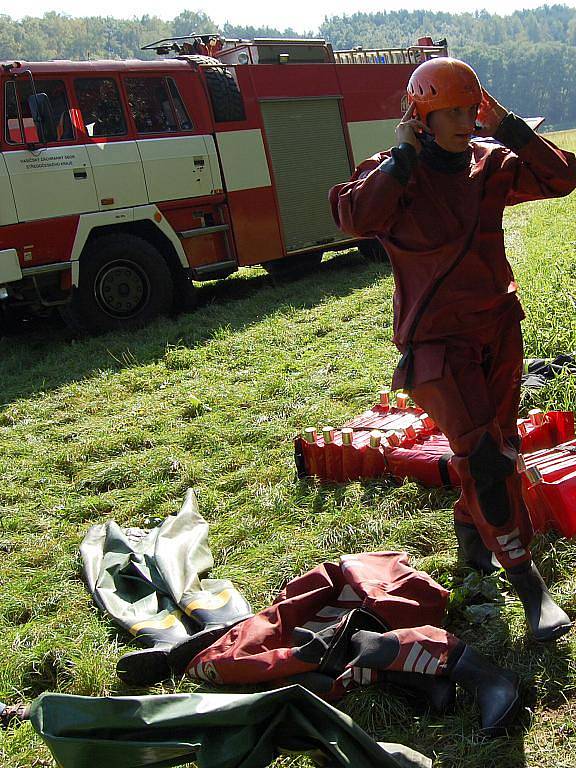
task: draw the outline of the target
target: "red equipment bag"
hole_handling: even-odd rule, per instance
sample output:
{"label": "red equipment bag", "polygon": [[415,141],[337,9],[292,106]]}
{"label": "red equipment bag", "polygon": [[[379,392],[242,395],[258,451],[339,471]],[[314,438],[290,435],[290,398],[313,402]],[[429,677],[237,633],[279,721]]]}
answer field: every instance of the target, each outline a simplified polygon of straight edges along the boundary
{"label": "red equipment bag", "polygon": [[553,528],[566,538],[576,537],[576,440],[570,440],[553,448],[539,451],[524,458],[526,469],[522,474],[523,493],[535,530],[542,532]]}

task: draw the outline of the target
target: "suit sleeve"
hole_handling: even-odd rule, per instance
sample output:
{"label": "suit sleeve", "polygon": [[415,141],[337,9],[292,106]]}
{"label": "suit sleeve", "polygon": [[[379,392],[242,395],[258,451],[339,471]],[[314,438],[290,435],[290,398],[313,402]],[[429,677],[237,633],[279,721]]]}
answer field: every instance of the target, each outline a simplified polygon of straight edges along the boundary
{"label": "suit sleeve", "polygon": [[334,186],[328,194],[333,216],[339,228],[346,233],[358,237],[376,236],[386,234],[393,224],[398,213],[402,196],[418,162],[416,150],[407,142],[386,152],[378,154],[360,164],[349,181]]}
{"label": "suit sleeve", "polygon": [[502,163],[501,169],[511,174],[511,183],[506,200],[506,206],[534,200],[565,196],[576,188],[576,158],[573,153],[559,148],[550,141],[535,132],[520,118],[510,113],[502,122],[494,137],[510,150]]}

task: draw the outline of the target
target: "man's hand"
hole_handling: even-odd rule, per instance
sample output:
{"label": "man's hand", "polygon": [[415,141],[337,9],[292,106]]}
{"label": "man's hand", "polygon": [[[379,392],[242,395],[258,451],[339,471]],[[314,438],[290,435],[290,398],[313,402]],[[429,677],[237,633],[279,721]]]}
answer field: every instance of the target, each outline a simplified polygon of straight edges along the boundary
{"label": "man's hand", "polygon": [[396,127],[395,132],[398,145],[402,143],[407,143],[412,144],[418,155],[423,147],[418,137],[422,132],[432,133],[428,127],[421,121],[414,116],[416,113],[414,104],[411,104],[399,123]]}
{"label": "man's hand", "polygon": [[507,116],[508,111],[498,102],[482,87],[482,99],[476,120],[475,135],[481,137],[493,137],[502,121]]}

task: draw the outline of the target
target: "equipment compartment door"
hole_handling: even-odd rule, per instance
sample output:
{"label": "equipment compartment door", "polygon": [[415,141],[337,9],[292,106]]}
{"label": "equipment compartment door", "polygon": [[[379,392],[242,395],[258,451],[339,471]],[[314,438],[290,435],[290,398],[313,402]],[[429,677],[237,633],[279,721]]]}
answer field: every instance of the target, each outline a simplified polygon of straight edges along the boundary
{"label": "equipment compartment door", "polygon": [[139,139],[137,143],[142,159],[149,201],[153,202],[198,197],[221,193],[221,182],[212,136],[179,136],[177,137]]}
{"label": "equipment compartment door", "polygon": [[92,170],[85,146],[52,146],[35,150],[21,150],[5,151],[4,156],[10,177],[19,221],[27,221],[97,211],[98,207]]}
{"label": "equipment compartment door", "polygon": [[338,98],[327,98],[266,100],[260,103],[273,168],[283,230],[287,251],[294,251],[346,239],[346,235],[338,230],[332,218],[328,202],[328,191],[334,184],[347,180],[351,173],[351,169],[344,137]]}

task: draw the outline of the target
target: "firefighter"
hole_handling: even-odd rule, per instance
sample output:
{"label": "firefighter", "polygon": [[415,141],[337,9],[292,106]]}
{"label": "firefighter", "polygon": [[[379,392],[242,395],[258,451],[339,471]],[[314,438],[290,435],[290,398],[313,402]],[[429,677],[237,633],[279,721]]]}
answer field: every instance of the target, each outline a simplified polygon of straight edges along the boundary
{"label": "firefighter", "polygon": [[355,236],[378,238],[389,254],[395,278],[394,315],[394,341],[401,353],[392,386],[409,390],[415,402],[429,414],[449,439],[463,492],[455,507],[455,526],[461,560],[487,573],[503,566],[523,605],[530,630],[537,641],[553,640],[571,629],[566,613],[553,601],[530,555],[533,531],[523,499],[517,464],[519,438],[516,427],[523,360],[521,321],[524,316],[504,247],[502,217],[505,205],[568,195],[576,186],[576,159],[572,153],[559,149],[499,103],[482,87],[473,68],[458,60],[442,56],[417,66],[408,83],[410,107],[395,130],[398,145],[361,163],[350,180],[330,189],[330,203],[338,227]]}

